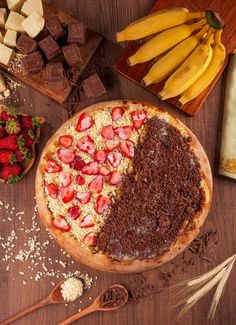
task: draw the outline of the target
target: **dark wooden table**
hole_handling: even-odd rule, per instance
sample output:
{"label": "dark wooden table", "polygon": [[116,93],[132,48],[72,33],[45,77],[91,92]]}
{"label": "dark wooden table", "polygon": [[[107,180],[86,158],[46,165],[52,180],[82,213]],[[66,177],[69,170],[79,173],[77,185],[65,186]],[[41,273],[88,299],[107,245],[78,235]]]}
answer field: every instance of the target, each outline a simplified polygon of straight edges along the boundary
{"label": "dark wooden table", "polygon": [[[102,74],[109,87],[107,95],[97,99],[97,101],[122,98],[148,101],[168,110],[183,121],[197,136],[205,149],[211,164],[214,181],[214,194],[212,207],[203,230],[212,229],[218,231],[218,244],[213,247],[210,253],[214,265],[200,260],[184,272],[179,269],[171,280],[172,284],[202,274],[236,252],[236,215],[236,183],[230,179],[219,176],[217,171],[218,167],[226,75],[226,70],[196,117],[190,118],[168,105],[161,102],[155,97],[122,77],[115,74],[111,67],[123,48],[109,41],[114,41],[115,32],[123,28],[130,22],[146,14],[153,4],[152,0],[55,0],[51,2],[83,21],[91,28],[103,34],[106,38],[96,55],[100,64]],[[46,296],[50,290],[52,278],[48,278],[37,282],[30,280],[32,273],[29,268],[29,262],[16,262],[11,264],[10,270],[6,271],[6,262],[2,261],[4,250],[0,245],[0,321],[25,307],[38,301]],[[135,325],[173,324],[177,311],[171,309],[174,303],[174,297],[168,289],[150,299],[145,299],[135,306],[129,305],[114,313],[98,313],[83,319],[80,323],[86,325],[92,324]],[[89,304],[89,297],[94,298],[98,292],[112,283],[122,283],[128,285],[135,275],[120,275],[103,273],[91,269],[78,263],[75,263],[65,271],[78,270],[89,273],[92,277],[98,277],[91,289],[82,299],[82,304],[54,306],[50,306],[32,314],[18,322],[19,325],[50,325],[56,324],[79,309]],[[33,169],[19,184],[12,186],[0,185],[0,200],[6,205],[14,206],[17,211],[27,211],[20,222],[12,213],[12,221],[2,222],[7,217],[6,208],[1,206],[0,215],[0,236],[4,237],[8,236],[12,229],[21,227],[24,220],[24,226],[30,226],[34,204],[34,182],[37,162]],[[27,87],[21,87],[20,92],[18,110],[44,116],[47,122],[43,129],[42,139],[38,149],[39,154],[47,140],[68,117],[67,111],[47,98],[40,95]],[[213,324],[231,325],[236,323],[236,267],[231,275],[219,305]],[[207,324],[207,315],[213,294],[212,292],[206,296],[183,317],[179,323],[184,325],[191,324],[196,325]],[[71,260],[63,255],[58,246],[50,247],[46,253],[48,258],[52,258],[55,268],[59,268],[56,259]],[[159,280],[158,273],[162,270],[168,271],[171,267],[171,262],[156,270],[144,274],[147,280],[156,284]],[[16,254],[26,241],[27,234],[22,234],[12,251]],[[38,235],[41,240],[47,240],[47,234],[42,226]],[[75,108],[73,113],[90,104],[91,100],[85,101]],[[22,275],[18,272],[24,272],[24,278],[27,282],[25,286],[22,281]],[[175,258],[176,263],[181,264],[182,256]]]}

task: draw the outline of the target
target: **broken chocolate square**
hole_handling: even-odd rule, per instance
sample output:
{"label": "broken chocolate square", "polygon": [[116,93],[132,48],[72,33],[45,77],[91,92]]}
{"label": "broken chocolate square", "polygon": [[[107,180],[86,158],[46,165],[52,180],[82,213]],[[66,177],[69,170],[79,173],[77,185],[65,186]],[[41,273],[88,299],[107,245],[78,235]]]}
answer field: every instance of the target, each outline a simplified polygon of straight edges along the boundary
{"label": "broken chocolate square", "polygon": [[21,34],[17,42],[16,47],[21,53],[26,54],[30,54],[36,51],[37,46],[37,42],[33,39],[24,34]]}
{"label": "broken chocolate square", "polygon": [[82,83],[82,90],[85,94],[87,98],[95,98],[102,95],[106,93],[106,90],[102,82],[97,73],[94,74],[88,78],[84,79]]}
{"label": "broken chocolate square", "polygon": [[63,53],[66,60],[69,65],[73,67],[78,67],[82,66],[84,62],[81,55],[79,47],[74,43],[67,45],[63,47],[62,48]]}
{"label": "broken chocolate square", "polygon": [[66,78],[62,62],[58,62],[56,63],[51,63],[46,65],[46,69],[47,81],[48,86],[52,88],[64,88],[65,84],[66,85],[65,81],[66,83],[67,78]]}
{"label": "broken chocolate square", "polygon": [[24,74],[34,74],[39,72],[43,69],[44,65],[44,62],[41,53],[38,51],[35,52],[26,56],[22,58],[21,67]]}
{"label": "broken chocolate square", "polygon": [[54,39],[57,40],[57,39],[65,34],[65,30],[64,30],[62,25],[58,17],[56,16],[55,16],[50,19],[50,20],[46,22],[45,26],[46,28]]}
{"label": "broken chocolate square", "polygon": [[78,23],[74,23],[68,24],[68,42],[71,43],[79,43],[77,44],[82,45],[85,43],[86,35],[86,28],[83,23],[76,22]]}
{"label": "broken chocolate square", "polygon": [[39,42],[39,45],[40,47],[43,51],[48,60],[50,60],[59,55],[61,50],[57,43],[55,41],[50,34],[49,36],[48,36]]}

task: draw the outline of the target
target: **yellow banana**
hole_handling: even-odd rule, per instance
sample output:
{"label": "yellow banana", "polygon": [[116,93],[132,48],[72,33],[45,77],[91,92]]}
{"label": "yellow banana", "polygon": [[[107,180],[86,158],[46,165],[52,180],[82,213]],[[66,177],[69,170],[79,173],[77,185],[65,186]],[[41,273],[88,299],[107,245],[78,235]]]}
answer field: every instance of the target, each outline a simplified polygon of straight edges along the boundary
{"label": "yellow banana", "polygon": [[191,13],[185,8],[174,8],[172,9],[167,9],[153,13],[138,20],[129,25],[123,30],[117,33],[117,41],[119,42],[129,40],[134,40],[141,39],[147,36],[160,32],[169,28],[183,24],[188,21],[194,19],[198,19],[206,16],[206,12],[197,12]]}
{"label": "yellow banana", "polygon": [[196,23],[191,25],[185,24],[175,27],[169,29],[161,33],[154,37],[149,41],[139,48],[135,54],[128,59],[128,63],[131,67],[136,64],[146,62],[152,59],[168,50],[173,47],[180,42],[190,36],[193,31],[200,28],[207,22],[205,18],[200,20],[200,21]]}
{"label": "yellow banana", "polygon": [[146,85],[147,86],[153,83],[157,83],[163,80],[169,76],[189,55],[194,49],[198,45],[199,41],[208,30],[210,26],[207,24],[196,34],[187,38],[171,50],[165,55],[158,60],[152,67],[148,73],[143,79]]}
{"label": "yellow banana", "polygon": [[213,80],[217,74],[221,67],[224,61],[226,55],[226,51],[224,46],[221,42],[221,40],[222,28],[221,30],[217,30],[215,33],[215,40],[213,48],[213,53],[211,61],[209,65],[205,71],[188,89],[184,91],[179,100],[179,103],[183,105],[189,101],[195,98],[205,89],[206,89]]}
{"label": "yellow banana", "polygon": [[162,100],[177,96],[184,92],[188,88],[201,76],[208,66],[211,60],[212,56],[212,51],[211,44],[213,36],[213,32],[210,30],[205,40],[197,46],[195,50],[192,53],[181,65],[168,79],[165,84],[163,89],[160,91],[159,95]]}

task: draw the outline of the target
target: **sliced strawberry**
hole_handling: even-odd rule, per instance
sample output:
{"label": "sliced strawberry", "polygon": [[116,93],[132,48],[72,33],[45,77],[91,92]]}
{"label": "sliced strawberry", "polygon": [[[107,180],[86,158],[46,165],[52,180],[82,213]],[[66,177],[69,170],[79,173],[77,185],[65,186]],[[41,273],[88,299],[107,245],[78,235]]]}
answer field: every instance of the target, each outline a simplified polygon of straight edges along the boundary
{"label": "sliced strawberry", "polygon": [[141,128],[145,121],[147,117],[147,112],[144,110],[137,110],[139,111],[134,111],[131,113],[131,117],[133,124],[135,128],[136,129],[137,129]]}
{"label": "sliced strawberry", "polygon": [[46,163],[45,170],[46,172],[51,173],[57,173],[62,171],[62,167],[58,164],[57,163],[56,161],[52,159],[48,159]]}
{"label": "sliced strawberry", "polygon": [[72,182],[72,175],[70,173],[66,172],[61,172],[59,176],[60,181],[63,187],[68,187]]}
{"label": "sliced strawberry", "polygon": [[111,201],[111,198],[102,196],[103,195],[99,195],[97,199],[97,205],[96,210],[98,214],[101,214],[108,209],[109,205]]}
{"label": "sliced strawberry", "polygon": [[66,232],[70,231],[71,227],[63,216],[59,215],[58,216],[54,218],[52,222],[54,226],[58,229]]}
{"label": "sliced strawberry", "polygon": [[8,136],[4,138],[0,139],[0,149],[8,149],[14,151],[18,148],[18,140],[16,135],[10,135],[12,136]]}
{"label": "sliced strawberry", "polygon": [[89,202],[91,198],[91,194],[88,192],[81,192],[83,193],[78,193],[77,196],[78,201],[82,204],[85,204]]}
{"label": "sliced strawberry", "polygon": [[133,128],[130,126],[122,126],[124,127],[119,127],[115,128],[115,134],[119,136],[122,140],[126,140],[129,139],[133,131]]}
{"label": "sliced strawberry", "polygon": [[86,228],[93,227],[95,223],[94,224],[94,220],[93,218],[89,213],[88,215],[84,217],[80,224],[81,229],[82,228]]}
{"label": "sliced strawberry", "polygon": [[120,152],[116,152],[112,151],[111,153],[110,151],[107,155],[107,158],[111,165],[115,168],[117,168],[118,167],[120,163],[122,158],[122,154]]}
{"label": "sliced strawberry", "polygon": [[114,139],[114,135],[115,135],[113,126],[112,125],[108,125],[104,127],[103,127],[101,131],[101,135],[106,138],[111,140]]}
{"label": "sliced strawberry", "polygon": [[94,143],[93,139],[88,135],[88,136],[83,137],[85,138],[80,139],[78,143],[76,144],[77,148],[84,152],[92,155],[93,154],[95,150]]}
{"label": "sliced strawberry", "polygon": [[103,188],[103,184],[104,180],[103,181],[103,176],[99,175],[97,176],[88,184],[88,188],[91,193],[99,193],[101,192]]}
{"label": "sliced strawberry", "polygon": [[106,148],[108,151],[112,151],[113,150],[119,146],[119,141],[117,140],[106,140],[105,142]]}
{"label": "sliced strawberry", "polygon": [[79,207],[80,206],[75,205],[71,207],[67,210],[67,211],[71,218],[74,220],[78,219],[81,213],[81,211]]}
{"label": "sliced strawberry", "polygon": [[74,200],[75,194],[76,196],[76,191],[72,188],[68,187],[62,187],[60,190],[60,196],[63,202],[66,203],[70,202],[73,198]]}
{"label": "sliced strawberry", "polygon": [[96,151],[94,154],[94,158],[96,162],[100,163],[104,163],[106,159],[106,152],[103,150],[99,150],[101,151]]}
{"label": "sliced strawberry", "polygon": [[77,185],[81,186],[85,184],[85,180],[81,175],[77,175],[76,180]]}
{"label": "sliced strawberry", "polygon": [[46,194],[55,199],[57,198],[58,194],[58,188],[56,184],[52,183],[48,184],[45,185],[45,190]]}
{"label": "sliced strawberry", "polygon": [[70,167],[76,170],[77,170],[81,171],[82,169],[86,164],[81,157],[77,156],[75,156],[73,160],[70,164]]}
{"label": "sliced strawberry", "polygon": [[128,140],[126,141],[121,142],[120,147],[120,149],[124,155],[128,158],[132,158],[134,155],[134,143],[131,141]]}
{"label": "sliced strawberry", "polygon": [[94,233],[95,232],[90,232],[84,236],[82,240],[83,243],[90,246],[94,245],[96,241],[96,237]]}
{"label": "sliced strawberry", "polygon": [[112,117],[112,121],[116,121],[120,119],[124,113],[124,109],[121,107],[114,107],[112,110],[112,114],[111,112]]}
{"label": "sliced strawberry", "polygon": [[117,185],[122,179],[122,175],[121,173],[117,171],[113,171],[110,175],[109,177],[109,181],[111,185]]}
{"label": "sliced strawberry", "polygon": [[59,143],[62,147],[67,149],[68,148],[72,145],[73,140],[72,136],[68,135],[64,135],[64,136],[59,137]]}
{"label": "sliced strawberry", "polygon": [[70,164],[74,159],[76,154],[76,151],[71,149],[59,149],[57,152],[59,158],[62,162],[66,164]]}
{"label": "sliced strawberry", "polygon": [[97,175],[98,173],[98,163],[96,162],[91,162],[87,164],[82,168],[81,172],[86,175]]}
{"label": "sliced strawberry", "polygon": [[85,131],[86,130],[90,128],[91,128],[94,123],[93,119],[85,113],[82,113],[79,118],[77,123],[76,130],[79,132]]}
{"label": "sliced strawberry", "polygon": [[110,169],[105,166],[101,166],[100,170],[99,168],[99,173],[100,175],[107,176],[111,173]]}

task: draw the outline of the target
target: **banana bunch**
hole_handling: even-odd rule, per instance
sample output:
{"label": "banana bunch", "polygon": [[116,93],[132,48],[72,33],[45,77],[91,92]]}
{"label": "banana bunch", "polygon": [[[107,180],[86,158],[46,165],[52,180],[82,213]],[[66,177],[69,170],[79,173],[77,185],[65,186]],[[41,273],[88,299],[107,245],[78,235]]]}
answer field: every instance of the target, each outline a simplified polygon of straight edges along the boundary
{"label": "banana bunch", "polygon": [[117,33],[117,41],[136,40],[141,40],[143,45],[139,47],[135,54],[128,58],[128,64],[131,66],[153,60],[154,62],[147,74],[143,78],[143,82],[146,86],[160,82],[168,78],[163,88],[158,95],[163,100],[181,95],[178,102],[181,106],[198,96],[214,79],[221,67],[224,61],[226,53],[224,45],[221,42],[221,36],[224,25],[217,14],[211,11],[190,13],[186,8],[176,8],[169,10],[163,10],[147,16],[131,24],[121,32]]}

